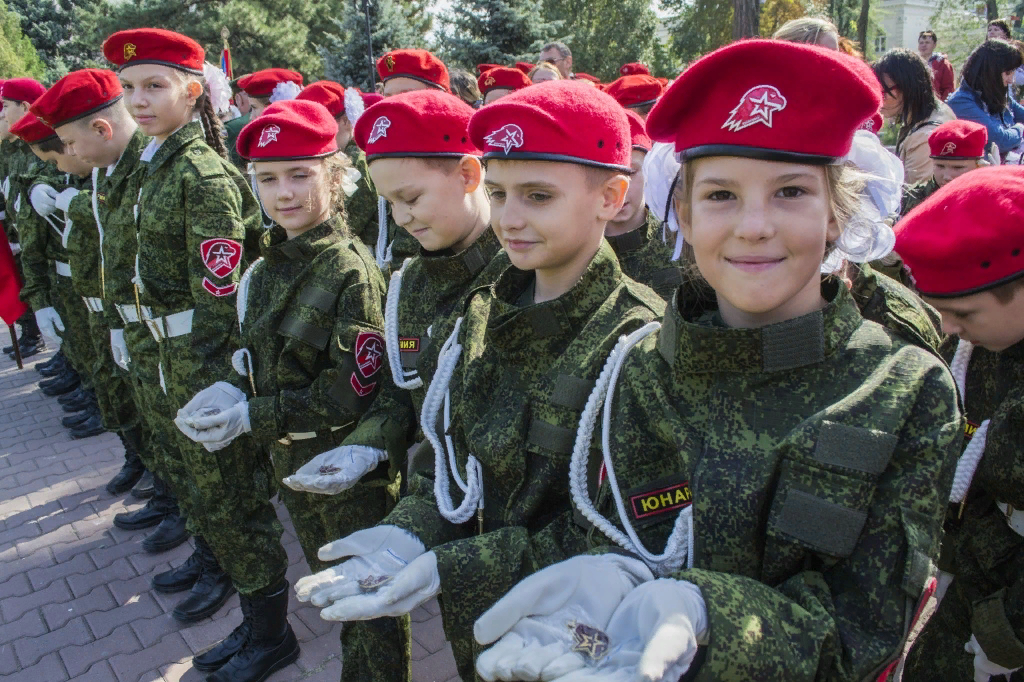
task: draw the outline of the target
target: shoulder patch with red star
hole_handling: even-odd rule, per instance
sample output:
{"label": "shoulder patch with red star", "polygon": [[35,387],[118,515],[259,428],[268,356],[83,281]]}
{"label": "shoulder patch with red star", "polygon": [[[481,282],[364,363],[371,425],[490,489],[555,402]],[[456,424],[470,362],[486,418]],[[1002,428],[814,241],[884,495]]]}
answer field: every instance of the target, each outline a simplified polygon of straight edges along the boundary
{"label": "shoulder patch with red star", "polygon": [[359,377],[369,379],[379,372],[382,368],[385,350],[384,338],[380,334],[373,332],[360,332],[357,336],[353,352],[356,362],[357,370],[353,372],[350,378],[350,383],[355,393],[361,397],[368,396],[375,388],[378,382],[374,381],[365,385]]}
{"label": "shoulder patch with red star", "polygon": [[209,271],[219,278],[224,278],[239,268],[243,251],[242,243],[234,240],[223,238],[215,238],[203,241],[200,246],[201,254],[204,263]]}

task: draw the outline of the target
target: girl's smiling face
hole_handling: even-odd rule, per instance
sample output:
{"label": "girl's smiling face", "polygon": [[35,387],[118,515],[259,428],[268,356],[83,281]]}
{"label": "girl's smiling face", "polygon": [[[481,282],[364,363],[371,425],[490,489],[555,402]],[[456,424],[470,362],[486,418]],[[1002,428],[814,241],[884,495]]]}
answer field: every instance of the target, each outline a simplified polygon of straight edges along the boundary
{"label": "girl's smiling face", "polygon": [[124,99],[131,114],[145,134],[162,141],[191,120],[197,99],[202,93],[202,85],[197,78],[190,78],[187,74],[171,67],[158,64],[137,64],[122,69],[119,76],[124,92]]}

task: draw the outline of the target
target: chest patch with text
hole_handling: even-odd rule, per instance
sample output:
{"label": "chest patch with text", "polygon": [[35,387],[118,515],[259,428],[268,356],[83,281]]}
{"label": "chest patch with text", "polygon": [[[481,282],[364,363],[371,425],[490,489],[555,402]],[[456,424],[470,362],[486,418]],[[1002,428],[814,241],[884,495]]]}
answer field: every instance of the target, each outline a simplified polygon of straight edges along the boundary
{"label": "chest patch with text", "polygon": [[399,348],[401,352],[420,352],[420,337],[401,337],[399,340]]}
{"label": "chest patch with text", "polygon": [[660,521],[662,516],[682,509],[692,504],[692,494],[688,480],[681,480],[679,476],[668,479],[662,479],[638,488],[628,491],[626,495],[631,515],[635,521],[642,522]]}

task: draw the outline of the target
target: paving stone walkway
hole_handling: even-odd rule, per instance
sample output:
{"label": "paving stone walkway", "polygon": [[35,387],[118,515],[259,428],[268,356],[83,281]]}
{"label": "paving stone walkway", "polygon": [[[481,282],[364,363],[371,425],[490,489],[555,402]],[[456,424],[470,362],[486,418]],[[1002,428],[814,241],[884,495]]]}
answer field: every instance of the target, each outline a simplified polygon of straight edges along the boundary
{"label": "paving stone walkway", "polygon": [[[60,682],[67,679],[95,682],[199,682],[204,676],[191,668],[190,658],[226,636],[241,619],[237,595],[214,618],[189,627],[179,624],[169,613],[184,595],[161,595],[149,588],[151,576],[183,561],[192,551],[188,543],[168,553],[147,555],[139,544],[148,531],[128,532],[112,527],[113,514],[142,505],[130,497],[110,497],[103,488],[123,463],[123,449],[113,433],[74,442],[59,422],[64,413],[56,399],[44,396],[35,385],[42,377],[32,367],[50,357],[50,352],[29,359],[22,372],[4,355],[0,355],[0,678],[7,682]],[[340,625],[320,620],[318,610],[292,600],[290,620],[303,649],[297,662],[270,677],[270,682],[338,682],[342,666],[339,642]],[[414,682],[458,682],[450,647],[445,640],[436,601],[413,612]],[[278,504],[278,512],[285,526],[284,544],[290,559],[288,577],[292,582],[309,572],[285,509]]]}

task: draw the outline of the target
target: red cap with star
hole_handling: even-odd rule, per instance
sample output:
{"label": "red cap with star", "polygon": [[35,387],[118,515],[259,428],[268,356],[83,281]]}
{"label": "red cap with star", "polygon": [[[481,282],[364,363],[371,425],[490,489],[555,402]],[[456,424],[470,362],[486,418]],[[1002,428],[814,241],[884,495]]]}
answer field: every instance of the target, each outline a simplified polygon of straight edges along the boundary
{"label": "red cap with star", "polygon": [[630,172],[630,129],[625,110],[611,97],[590,85],[570,80],[557,80],[533,85],[510,94],[480,109],[473,115],[469,129],[473,143],[483,150],[485,159],[515,159],[566,162]]}
{"label": "red cap with star", "polygon": [[1002,165],[971,170],[940,188],[895,225],[895,250],[903,259],[921,295],[941,298],[968,296],[1005,284],[1024,275],[1024,166]]}
{"label": "red cap with star", "polygon": [[36,144],[41,143],[47,140],[57,138],[55,131],[40,120],[30,112],[21,117],[15,124],[10,127],[10,133],[16,136],[28,144]]}
{"label": "red cap with star", "polygon": [[823,165],[833,163],[851,150],[853,135],[881,106],[881,86],[869,65],[856,58],[817,46],[772,40],[742,40],[715,51],[693,63],[668,89],[651,111],[647,121],[648,132],[656,142],[671,142],[682,159],[710,156],[738,156]]}
{"label": "red cap with star", "polygon": [[500,67],[502,65],[495,64],[483,63],[476,66],[479,75],[481,75],[487,71],[491,69]]}
{"label": "red cap with star", "polygon": [[167,30],[152,28],[142,28],[120,31],[113,34],[104,41],[102,50],[106,58],[121,69],[137,64],[160,64],[195,74],[201,75],[205,53],[202,47],[194,40],[182,34]]}
{"label": "red cap with star", "polygon": [[482,95],[486,95],[490,90],[499,89],[517,90],[531,85],[531,81],[520,70],[508,67],[498,67],[485,71],[478,79],[478,87]]}
{"label": "red cap with star", "polygon": [[645,75],[650,76],[651,74],[649,67],[642,63],[633,62],[633,63],[624,64],[619,70],[620,76],[639,75]]}
{"label": "red cap with star", "polygon": [[979,123],[965,120],[952,120],[944,123],[937,127],[930,135],[928,139],[931,154],[931,158],[943,160],[973,160],[982,158],[985,153],[985,147],[988,140],[987,129]]}
{"label": "red cap with star", "polygon": [[15,78],[4,81],[2,87],[0,87],[0,98],[6,99],[10,101],[32,103],[42,95],[46,89],[42,84],[35,80],[30,78]]}
{"label": "red cap with star", "polygon": [[364,109],[367,109],[371,106],[383,100],[384,99],[383,95],[375,92],[371,93],[366,93],[360,92],[359,94],[363,101]]}
{"label": "red cap with star", "polygon": [[355,125],[353,136],[359,147],[365,152],[367,160],[390,157],[443,157],[460,158],[466,155],[479,155],[480,151],[470,141],[467,127],[474,110],[461,99],[437,90],[417,90],[386,98],[366,110]]}
{"label": "red cap with star", "polygon": [[517,69],[528,75],[537,65],[527,62],[516,62],[515,67],[513,67]]}
{"label": "red cap with star", "polygon": [[646,124],[639,114],[631,110],[627,110],[626,114],[629,121],[631,138],[631,142],[633,149],[649,152],[653,148],[653,143],[646,131]]}
{"label": "red cap with star", "polygon": [[377,71],[382,82],[386,82],[392,78],[401,77],[414,79],[450,93],[449,73],[447,68],[441,60],[428,51],[420,49],[401,49],[392,51],[377,59]]}
{"label": "red cap with star", "polygon": [[124,96],[118,77],[112,71],[101,69],[85,69],[70,73],[59,80],[32,104],[30,111],[42,121],[55,128],[88,116],[114,103]]}
{"label": "red cap with star", "polygon": [[251,73],[238,79],[237,84],[247,95],[254,97],[268,97],[273,93],[276,86],[281,83],[290,82],[302,87],[304,79],[300,73],[294,71],[280,68],[270,68]]}
{"label": "red cap with star", "polygon": [[334,118],[323,105],[308,100],[287,100],[270,104],[260,116],[243,127],[237,139],[236,148],[241,158],[254,161],[268,161],[315,158],[328,156],[338,151],[336,140],[338,126]]}
{"label": "red cap with star", "polygon": [[624,107],[631,108],[654,104],[662,94],[664,89],[661,83],[649,75],[629,75],[623,76],[606,86],[605,91]]}
{"label": "red cap with star", "polygon": [[316,102],[322,105],[336,118],[345,113],[344,99],[345,95],[344,87],[337,83],[325,80],[321,80],[308,85],[297,95],[296,99]]}

